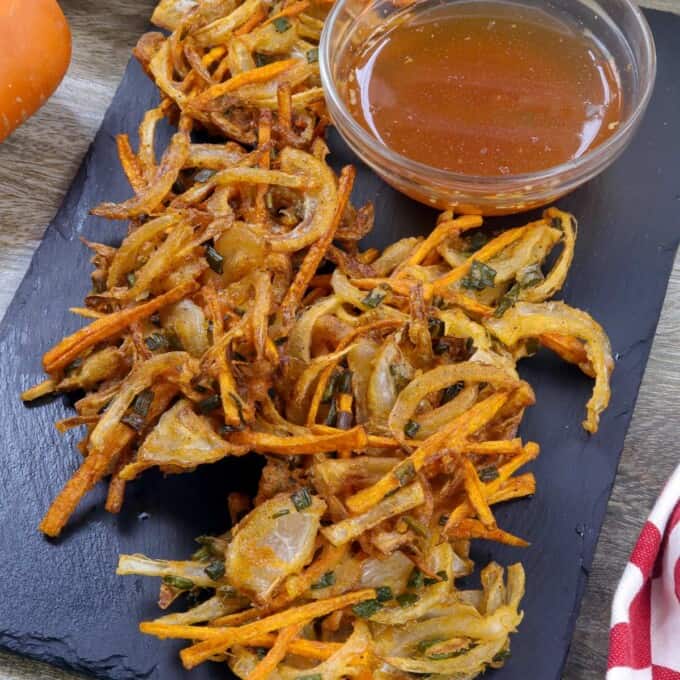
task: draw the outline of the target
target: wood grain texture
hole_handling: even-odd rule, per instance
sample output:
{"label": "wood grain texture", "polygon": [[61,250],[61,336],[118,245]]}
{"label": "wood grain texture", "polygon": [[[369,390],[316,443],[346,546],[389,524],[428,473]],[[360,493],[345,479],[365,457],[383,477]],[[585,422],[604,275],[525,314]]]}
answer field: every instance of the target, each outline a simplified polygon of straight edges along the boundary
{"label": "wood grain texture", "polygon": [[[87,0],[61,0],[74,34],[74,58],[69,73],[53,99],[33,118],[0,147],[0,215],[0,311],[2,315],[27,266],[35,246],[59,204],[115,90],[129,56],[130,48],[146,27],[154,0],[111,0],[105,4]],[[606,661],[609,608],[614,589],[640,527],[668,475],[679,461],[674,445],[680,434],[677,414],[680,401],[680,367],[677,360],[680,343],[680,258],[675,266],[659,328],[626,444],[583,604],[564,678],[568,680],[592,680],[603,677]],[[69,680],[78,676],[12,656],[0,654],[0,680]],[[661,0],[643,4],[680,12],[680,0]]]}

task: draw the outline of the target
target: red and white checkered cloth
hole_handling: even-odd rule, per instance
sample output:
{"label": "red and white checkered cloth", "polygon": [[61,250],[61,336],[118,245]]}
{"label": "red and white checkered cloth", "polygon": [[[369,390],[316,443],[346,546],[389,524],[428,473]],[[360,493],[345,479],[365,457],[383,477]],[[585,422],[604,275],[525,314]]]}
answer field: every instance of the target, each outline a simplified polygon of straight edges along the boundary
{"label": "red and white checkered cloth", "polygon": [[618,586],[613,602],[607,680],[680,680],[680,466],[667,483],[642,531]]}

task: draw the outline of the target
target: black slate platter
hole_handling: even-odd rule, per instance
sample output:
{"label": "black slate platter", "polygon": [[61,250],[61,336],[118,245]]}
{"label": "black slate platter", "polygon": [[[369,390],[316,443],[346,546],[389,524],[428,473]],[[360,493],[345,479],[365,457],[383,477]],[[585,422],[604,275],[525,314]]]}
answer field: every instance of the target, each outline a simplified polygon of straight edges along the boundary
{"label": "black slate platter", "polygon": [[[123,513],[118,518],[103,512],[104,489],[91,492],[58,542],[45,541],[36,528],[49,502],[77,466],[76,433],[59,437],[52,423],[70,413],[68,399],[54,400],[26,408],[17,395],[41,378],[40,357],[54,342],[83,323],[65,310],[80,303],[88,288],[89,254],[78,237],[117,244],[123,233],[123,225],[88,217],[88,209],[103,200],[122,200],[131,193],[116,160],[115,134],[136,129],[142,114],[156,99],[155,90],[132,61],[100,130],[60,210],[48,230],[0,328],[0,435],[3,445],[0,473],[0,647],[106,679],[178,680],[186,676],[177,659],[178,643],[158,641],[137,633],[138,621],[156,616],[157,581],[114,575],[118,554],[134,552],[181,559],[193,550],[192,537],[226,528],[225,496],[230,489],[255,487],[258,461],[226,461],[188,475],[165,478],[152,472],[130,487]],[[537,392],[538,402],[527,414],[521,434],[540,443],[544,451],[533,467],[539,482],[537,495],[500,509],[497,516],[502,527],[529,539],[533,546],[523,551],[478,543],[474,556],[481,564],[493,557],[504,564],[522,559],[527,571],[528,589],[524,603],[525,619],[512,644],[512,656],[504,669],[493,674],[495,680],[558,679],[567,653],[586,578],[659,315],[680,234],[679,109],[680,17],[649,11],[659,53],[659,76],[652,105],[630,149],[604,174],[559,204],[580,217],[581,229],[575,261],[563,298],[591,312],[608,330],[617,359],[612,402],[597,435],[589,438],[580,427],[591,381],[545,353],[520,368]],[[378,219],[370,243],[378,245],[432,228],[434,213],[393,192],[367,169],[360,165],[355,200],[374,200]],[[194,680],[229,677],[224,667],[208,663],[190,674]],[[330,135],[335,166],[356,160],[335,134]]]}

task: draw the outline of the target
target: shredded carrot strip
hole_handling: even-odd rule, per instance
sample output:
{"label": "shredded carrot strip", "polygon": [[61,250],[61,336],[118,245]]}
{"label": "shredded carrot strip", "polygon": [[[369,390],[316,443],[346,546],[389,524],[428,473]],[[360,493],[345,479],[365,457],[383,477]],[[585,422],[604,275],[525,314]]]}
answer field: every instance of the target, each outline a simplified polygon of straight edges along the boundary
{"label": "shredded carrot strip", "polygon": [[285,657],[294,638],[298,635],[303,624],[301,623],[296,623],[283,628],[277,636],[276,641],[271,647],[268,652],[247,677],[247,680],[266,680],[276,667]]}

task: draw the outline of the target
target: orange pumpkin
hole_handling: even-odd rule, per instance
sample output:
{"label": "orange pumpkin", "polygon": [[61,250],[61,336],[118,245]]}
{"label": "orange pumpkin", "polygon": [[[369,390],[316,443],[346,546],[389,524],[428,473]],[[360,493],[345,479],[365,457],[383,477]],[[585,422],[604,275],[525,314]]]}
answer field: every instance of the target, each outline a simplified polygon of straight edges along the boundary
{"label": "orange pumpkin", "polygon": [[0,142],[9,135],[13,130],[41,107],[61,82],[71,58],[71,36],[67,22],[56,0],[0,0]]}

